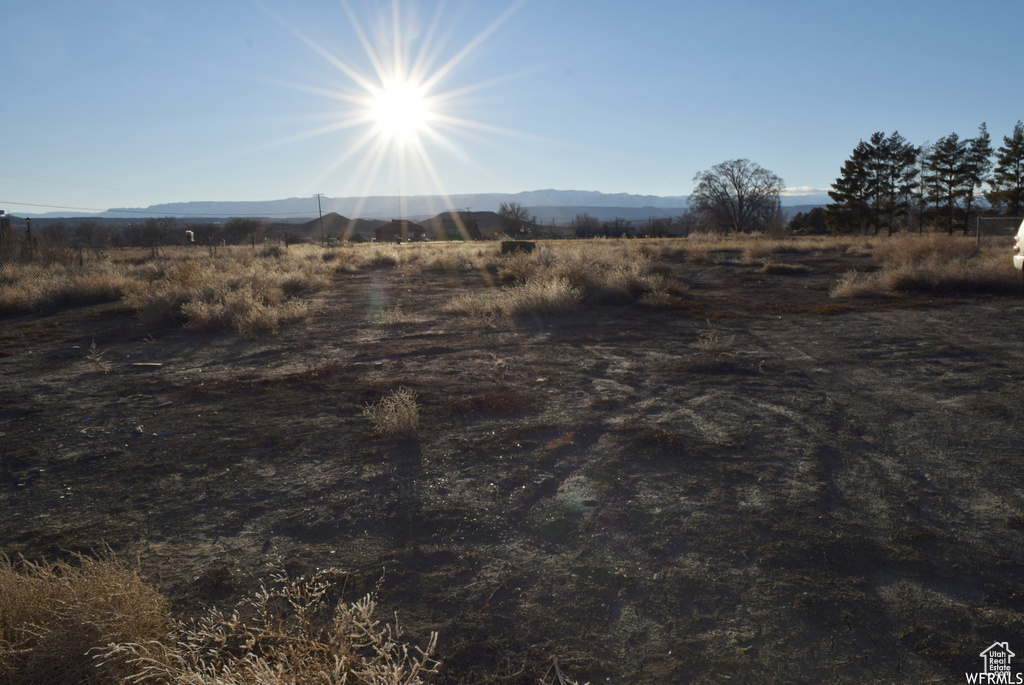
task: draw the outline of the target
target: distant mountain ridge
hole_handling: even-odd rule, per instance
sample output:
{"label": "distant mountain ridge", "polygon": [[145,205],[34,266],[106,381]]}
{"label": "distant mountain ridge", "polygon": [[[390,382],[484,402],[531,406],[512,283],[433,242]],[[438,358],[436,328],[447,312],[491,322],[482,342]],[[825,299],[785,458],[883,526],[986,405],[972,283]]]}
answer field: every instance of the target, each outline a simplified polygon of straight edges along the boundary
{"label": "distant mountain ridge", "polygon": [[[348,197],[337,198],[321,196],[320,207],[324,213],[334,212],[344,216],[386,220],[402,217],[417,218],[431,217],[447,210],[498,211],[502,202],[516,202],[531,209],[577,207],[590,209],[637,208],[671,209],[684,212],[688,201],[686,196],[666,197],[622,193],[608,194],[597,191],[555,190],[548,189],[513,193],[485,193],[452,195],[447,197],[436,195]],[[118,208],[105,211],[101,216],[112,218],[126,218],[143,214],[151,216],[214,217],[246,216],[294,218],[318,216],[316,197],[262,201],[233,201],[215,202],[201,201],[159,204],[143,208]]]}
{"label": "distant mountain ridge", "polygon": [[[435,195],[349,197],[334,198],[321,196],[320,204],[323,214],[336,213],[343,216],[364,219],[389,220],[402,217],[417,220],[433,217],[447,210],[497,212],[503,202],[517,202],[541,222],[571,220],[577,213],[587,213],[601,220],[620,219],[635,221],[678,216],[687,210],[688,196],[662,196],[592,191],[543,189],[513,193],[482,193],[445,196]],[[173,216],[184,218],[210,218],[253,217],[275,219],[283,221],[318,217],[317,197],[312,197],[259,201],[197,201],[157,204],[142,208],[114,208],[92,217],[128,219],[143,217]],[[828,201],[828,195],[822,194],[782,196],[782,204],[787,207],[825,205]],[[44,216],[77,216],[65,213],[52,213]]]}

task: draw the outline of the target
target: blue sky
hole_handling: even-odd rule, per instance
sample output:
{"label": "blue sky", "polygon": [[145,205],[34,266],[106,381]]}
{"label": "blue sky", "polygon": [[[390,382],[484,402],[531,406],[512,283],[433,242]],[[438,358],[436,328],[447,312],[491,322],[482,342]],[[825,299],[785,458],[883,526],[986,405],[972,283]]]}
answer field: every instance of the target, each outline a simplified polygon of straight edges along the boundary
{"label": "blue sky", "polygon": [[[0,208],[16,213],[49,211],[45,206],[102,209],[196,200],[268,200],[288,197],[507,192],[548,188],[663,195],[689,195],[695,174],[727,159],[748,158],[779,174],[789,187],[828,188],[859,139],[896,130],[918,146],[953,132],[970,137],[986,121],[996,147],[1024,114],[1019,28],[1024,22],[1024,2],[883,1],[707,0],[610,2],[566,0],[408,2],[245,0],[44,0],[5,8],[0,55]],[[422,65],[413,87],[427,84],[428,115],[390,140],[368,116],[370,93],[382,83],[369,53],[386,76],[397,64]]]}

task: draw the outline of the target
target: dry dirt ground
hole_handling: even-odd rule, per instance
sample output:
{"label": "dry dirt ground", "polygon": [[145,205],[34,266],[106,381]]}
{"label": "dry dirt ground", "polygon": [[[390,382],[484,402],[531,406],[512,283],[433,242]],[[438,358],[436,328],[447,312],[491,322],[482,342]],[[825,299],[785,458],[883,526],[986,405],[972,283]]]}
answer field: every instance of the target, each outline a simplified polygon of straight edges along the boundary
{"label": "dry dirt ground", "polygon": [[[266,564],[280,558],[293,574],[329,566],[346,570],[349,600],[378,585],[385,614],[397,611],[413,643],[438,630],[445,683],[536,683],[553,657],[579,682],[953,682],[981,669],[980,651],[996,640],[1024,649],[1024,504],[1022,295],[899,297],[843,302],[830,299],[827,287],[849,268],[871,269],[870,257],[811,253],[781,256],[807,271],[767,275],[735,253],[719,252],[706,262],[672,261],[673,274],[692,288],[679,308],[586,305],[570,316],[522,319],[483,329],[440,309],[454,293],[492,288],[487,274],[446,275],[399,268],[344,275],[316,298],[317,316],[257,340],[150,326],[110,304],[0,321],[0,551],[35,559],[111,546],[121,558],[139,558],[144,572],[188,616],[206,605],[230,606],[266,576]],[[417,391],[423,418],[418,440],[390,441],[375,437],[362,408],[402,386]]]}

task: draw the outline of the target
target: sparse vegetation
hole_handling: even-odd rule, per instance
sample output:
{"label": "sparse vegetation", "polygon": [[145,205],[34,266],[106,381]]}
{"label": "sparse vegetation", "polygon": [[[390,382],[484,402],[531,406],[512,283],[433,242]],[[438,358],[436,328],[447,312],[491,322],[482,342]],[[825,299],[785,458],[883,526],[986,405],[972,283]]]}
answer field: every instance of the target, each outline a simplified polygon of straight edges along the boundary
{"label": "sparse vegetation", "polygon": [[282,567],[273,572],[270,581],[228,614],[213,608],[197,619],[171,620],[167,601],[132,569],[107,553],[98,557],[77,555],[74,562],[22,562],[18,567],[0,555],[0,682],[12,685],[43,683],[80,683],[85,684],[146,683],[204,685],[314,683],[329,685],[356,681],[368,685],[421,685],[438,672],[440,662],[435,658],[438,635],[432,632],[424,649],[407,645],[397,620],[383,624],[375,616],[376,602],[372,593],[350,604],[337,599],[336,581],[347,575],[333,568],[292,579]]}
{"label": "sparse vegetation", "polygon": [[850,270],[829,289],[833,298],[895,296],[901,293],[991,293],[1014,292],[1019,290],[1019,276],[1014,269],[1004,246],[997,243],[987,243],[982,246],[972,239],[942,234],[923,235],[904,234],[871,243],[871,252],[880,264],[879,270],[868,273]]}
{"label": "sparse vegetation", "polygon": [[[1020,479],[1012,468],[1014,426],[1022,419],[1013,381],[1020,275],[1009,266],[1009,240],[944,237],[702,236],[664,240],[539,241],[532,254],[499,255],[496,243],[109,251],[107,261],[141,299],[148,283],[155,322],[141,324],[125,304],[101,304],[5,320],[1,340],[0,544],[11,555],[59,555],[109,541],[139,564],[170,601],[148,638],[133,632],[91,643],[87,662],[139,683],[325,682],[374,678],[348,657],[421,662],[421,680],[483,683],[949,680],[994,639],[1011,634],[1021,615],[1014,589],[1022,562]],[[304,306],[303,323],[257,341],[191,334],[199,328],[247,330],[223,310],[244,297],[281,312]],[[269,557],[287,559],[288,568],[261,589],[256,580]],[[24,630],[3,666],[28,659]],[[390,617],[396,610],[422,653],[405,643]],[[381,644],[396,644],[388,659],[361,625],[375,625]],[[871,296],[829,297],[841,285]],[[389,581],[366,600],[384,567]],[[958,559],[957,579],[949,583],[948,559]]]}
{"label": "sparse vegetation", "polygon": [[169,624],[168,606],[163,597],[141,579],[137,570],[107,554],[96,557],[79,556],[72,562],[22,562],[16,565],[0,553],[0,682],[12,685],[47,683],[113,684],[131,672],[131,664],[124,654],[100,662],[96,660],[97,650],[111,643],[156,640],[165,634]]}
{"label": "sparse vegetation", "polygon": [[377,434],[387,437],[406,438],[415,437],[419,428],[419,406],[417,402],[417,393],[405,387],[401,387],[377,402],[366,406],[364,414],[372,423]]}
{"label": "sparse vegetation", "polygon": [[435,657],[438,635],[432,632],[425,648],[407,646],[398,622],[382,624],[375,616],[376,602],[372,593],[353,603],[337,601],[332,612],[329,597],[335,591],[336,579],[345,575],[337,569],[325,569],[300,578],[290,578],[284,569],[275,571],[270,584],[264,586],[229,615],[213,608],[197,620],[179,621],[162,639],[122,641],[107,648],[99,663],[129,664],[133,671],[124,679],[128,682],[192,685],[283,685],[287,683],[314,683],[332,685],[355,682],[371,685],[422,685],[438,672],[440,663]]}

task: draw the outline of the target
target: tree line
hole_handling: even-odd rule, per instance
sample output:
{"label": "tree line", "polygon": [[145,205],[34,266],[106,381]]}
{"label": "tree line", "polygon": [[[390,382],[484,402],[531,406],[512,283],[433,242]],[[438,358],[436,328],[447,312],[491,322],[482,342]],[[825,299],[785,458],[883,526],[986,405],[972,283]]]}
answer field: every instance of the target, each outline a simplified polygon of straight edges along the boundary
{"label": "tree line", "polygon": [[[969,231],[971,219],[982,213],[997,216],[1018,217],[1024,214],[1024,123],[1018,121],[1011,135],[1003,137],[1003,144],[995,151],[985,123],[981,123],[976,137],[962,138],[954,132],[932,144],[912,145],[897,131],[887,135],[880,131],[859,142],[840,170],[840,174],[828,192],[832,203],[795,216],[788,224],[789,230],[811,233],[887,232],[924,230],[926,226],[951,233],[957,230]],[[718,232],[775,232],[786,227],[779,199],[786,186],[776,174],[744,158],[724,162],[696,175],[688,212],[682,223]]]}
{"label": "tree line", "polygon": [[976,136],[964,139],[954,132],[930,144],[915,146],[896,131],[891,134],[876,132],[866,141],[860,141],[842,167],[828,194],[832,201],[825,209],[827,224],[834,232],[870,232],[923,231],[926,225],[951,233],[958,229],[968,232],[972,216],[977,214],[980,197],[988,203],[984,213],[1006,216],[1019,216],[1024,208],[1024,124],[1018,121],[1012,134],[1003,138],[1003,144],[994,151],[986,125],[982,123]]}

